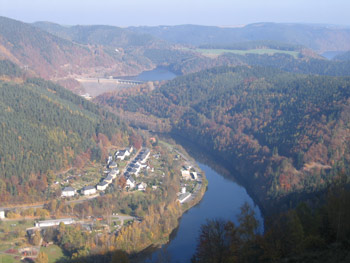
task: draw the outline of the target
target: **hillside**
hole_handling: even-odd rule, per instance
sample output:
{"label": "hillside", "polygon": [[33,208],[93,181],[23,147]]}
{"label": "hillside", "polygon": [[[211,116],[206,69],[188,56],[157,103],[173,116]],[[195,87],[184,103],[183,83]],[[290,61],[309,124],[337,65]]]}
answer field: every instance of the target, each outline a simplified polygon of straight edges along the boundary
{"label": "hillside", "polygon": [[172,44],[146,33],[136,33],[130,30],[113,26],[100,25],[86,26],[63,26],[48,22],[36,22],[33,25],[54,35],[73,42],[86,45],[99,45],[110,50],[113,52],[122,53],[125,61],[135,61],[140,64],[145,64],[152,67],[161,66],[177,65],[182,62],[199,56],[197,53],[190,50],[185,50],[180,46]]}
{"label": "hillside", "polygon": [[[236,66],[240,65],[259,66],[269,67],[283,70],[289,72],[296,73],[335,76],[350,76],[350,61],[337,61],[333,60],[331,61],[317,57],[315,57],[313,53],[308,53],[306,49],[298,53],[298,57],[285,53],[280,53],[279,50],[273,50],[274,54],[247,53],[243,55],[232,53],[228,49],[213,57],[203,55],[199,55],[170,65],[171,70],[180,74],[185,74],[198,72],[202,70],[220,66]],[[205,52],[216,52],[210,49]]]}
{"label": "hillside", "polygon": [[112,26],[102,25],[80,26],[81,25],[73,26],[61,26],[61,25],[48,22],[37,22],[32,24],[34,26],[62,38],[78,43],[85,44],[109,46],[117,48],[145,47],[168,47],[169,45],[166,41],[158,39],[148,34],[136,33],[123,28]]}
{"label": "hillside", "polygon": [[345,52],[338,55],[333,58],[335,60],[346,61],[350,61],[350,51],[346,52]]}
{"label": "hillside", "polygon": [[191,141],[215,155],[229,166],[240,172],[242,182],[258,196],[260,201],[266,205],[270,204],[265,200],[276,200],[294,193],[314,192],[324,188],[340,172],[348,172],[350,158],[349,151],[350,140],[348,136],[349,118],[350,78],[341,78],[291,74],[272,69],[256,67],[223,67],[208,70],[174,79],[155,91],[139,95],[117,94],[106,94],[97,98],[97,102],[117,109],[121,108],[129,114],[133,113],[135,122],[146,119],[142,115],[152,115],[163,121],[155,120],[154,124],[141,123],[154,130],[167,129],[172,133]]}
{"label": "hillside", "polygon": [[301,45],[310,48],[319,53],[327,51],[339,51],[350,50],[350,29],[340,27],[317,25],[294,24],[264,23],[248,24],[241,27],[222,27],[206,26],[190,25],[168,26],[146,27],[131,27],[129,29],[139,33],[146,33],[168,41],[174,43],[196,46],[205,45],[228,45],[241,42],[267,40],[280,42],[284,43]]}
{"label": "hillside", "polygon": [[116,52],[114,48],[95,45],[88,43],[79,44],[63,38],[58,37],[31,25],[0,16],[0,58],[10,60],[28,71],[33,72],[42,77],[48,79],[56,79],[69,76],[80,75],[94,76],[125,75],[136,74],[146,69],[150,69],[153,67],[151,61],[147,59],[128,55],[123,52]]}
{"label": "hillside", "polygon": [[123,124],[113,115],[109,114],[93,104],[55,84],[41,79],[30,78],[26,79],[22,77],[24,73],[12,63],[7,61],[0,61],[0,123],[0,163],[1,167],[0,176],[0,204],[21,202],[36,201],[54,196],[54,192],[47,192],[48,183],[52,184],[52,178],[48,175],[63,169],[67,169],[79,159],[85,161],[100,160],[105,157],[103,145],[99,142],[103,137],[105,141],[115,139],[117,134],[127,134],[127,127]]}

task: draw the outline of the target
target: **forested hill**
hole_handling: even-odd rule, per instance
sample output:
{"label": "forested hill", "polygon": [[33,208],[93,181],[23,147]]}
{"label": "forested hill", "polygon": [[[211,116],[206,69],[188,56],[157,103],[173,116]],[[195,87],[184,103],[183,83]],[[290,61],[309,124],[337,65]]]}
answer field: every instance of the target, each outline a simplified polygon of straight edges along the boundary
{"label": "forested hill", "polygon": [[105,155],[104,145],[101,140],[122,144],[122,142],[117,142],[117,138],[127,138],[127,128],[115,116],[103,111],[97,106],[55,84],[39,79],[22,79],[23,72],[15,65],[7,61],[0,61],[0,102],[0,204],[35,201],[46,198],[51,198],[56,194],[47,192],[48,185],[53,183],[53,174],[62,169],[67,169],[79,159],[82,163],[95,160],[101,161]]}
{"label": "forested hill", "polygon": [[204,45],[220,45],[251,41],[269,40],[292,44],[297,44],[305,46],[314,50],[320,53],[327,51],[344,51],[350,49],[350,29],[345,27],[340,27],[320,25],[300,24],[264,23],[257,23],[248,25],[233,27],[221,27],[209,26],[189,25],[167,26],[143,27],[131,27],[129,29],[139,33],[146,33],[174,43],[185,44],[197,46]]}
{"label": "forested hill", "polygon": [[350,124],[350,78],[344,78],[290,74],[273,69],[257,67],[222,67],[208,70],[174,79],[153,92],[134,96],[119,94],[106,94],[98,98],[98,102],[116,108],[122,108],[128,112],[133,112],[136,119],[143,120],[142,114],[150,114],[163,119],[152,129],[158,129],[168,121],[171,128],[171,132],[190,140],[214,154],[241,173],[242,179],[266,205],[266,200],[273,200],[298,192],[312,192],[323,188],[341,172],[349,172],[350,146],[349,128]]}
{"label": "forested hill", "polygon": [[334,57],[334,60],[349,61],[350,61],[350,51],[348,51],[343,53],[342,53]]}
{"label": "forested hill", "polygon": [[48,32],[61,38],[69,40],[77,43],[110,46],[116,48],[130,48],[141,47],[145,48],[154,47],[161,47],[165,48],[171,46],[166,41],[158,39],[149,34],[140,33],[136,33],[120,27],[103,25],[89,25],[63,26],[58,24],[47,22],[37,22],[32,24],[32,25]]}
{"label": "forested hill", "polygon": [[[108,47],[86,41],[83,43],[77,43],[67,39],[51,34],[32,25],[4,17],[0,17],[0,59],[8,59],[29,71],[36,73],[37,75],[46,79],[55,79],[65,77],[73,77],[76,75],[92,76],[127,75],[137,74],[142,71],[152,69],[154,66],[150,60],[143,56],[137,53],[125,52],[121,49],[116,51],[119,46]],[[105,32],[101,31],[95,39]],[[107,40],[114,35],[109,35]]]}

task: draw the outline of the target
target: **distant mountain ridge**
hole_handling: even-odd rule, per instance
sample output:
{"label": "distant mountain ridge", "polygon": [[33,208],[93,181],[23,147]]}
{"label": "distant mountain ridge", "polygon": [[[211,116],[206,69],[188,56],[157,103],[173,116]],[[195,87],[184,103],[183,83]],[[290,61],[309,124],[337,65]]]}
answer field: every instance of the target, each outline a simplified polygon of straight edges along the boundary
{"label": "distant mountain ridge", "polygon": [[102,25],[86,25],[64,26],[49,22],[34,22],[32,25],[59,37],[78,43],[108,46],[117,48],[146,47],[168,47],[170,44],[163,40],[161,40],[149,34],[141,33],[136,33],[127,29],[114,26]]}
{"label": "distant mountain ridge", "polygon": [[320,53],[327,51],[343,51],[350,50],[350,28],[330,26],[303,24],[291,24],[269,23],[256,23],[238,27],[221,27],[193,25],[166,26],[146,27],[129,27],[130,30],[140,33],[147,33],[170,42],[197,46],[201,45],[216,44],[230,44],[240,42],[263,40],[269,40],[293,44],[302,45],[312,49]]}
{"label": "distant mountain ridge", "polygon": [[[25,69],[35,73],[41,77],[48,79],[54,79],[79,75],[97,76],[112,75],[128,75],[137,74],[145,70],[149,70],[155,67],[150,60],[136,52],[124,52],[124,50],[118,50],[114,47],[103,45],[97,41],[99,35],[104,35],[100,33],[93,37],[85,39],[74,31],[71,35],[76,35],[80,42],[70,40],[68,36],[62,33],[55,35],[32,25],[4,17],[0,17],[0,59],[8,59]],[[128,43],[129,35],[136,39],[137,33],[123,34],[126,43]],[[62,26],[55,25],[54,27],[64,29]],[[108,38],[112,35],[101,41],[108,42]]]}

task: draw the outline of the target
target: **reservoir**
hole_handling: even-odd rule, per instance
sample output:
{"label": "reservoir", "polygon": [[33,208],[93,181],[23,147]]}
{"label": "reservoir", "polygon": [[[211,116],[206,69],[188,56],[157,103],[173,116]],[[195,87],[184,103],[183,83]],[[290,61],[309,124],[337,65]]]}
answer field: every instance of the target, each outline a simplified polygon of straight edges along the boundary
{"label": "reservoir", "polygon": [[145,71],[136,76],[116,77],[120,79],[134,80],[147,82],[148,81],[162,81],[174,79],[177,75],[174,73],[163,67],[158,67],[154,69],[149,71]]}
{"label": "reservoir", "polygon": [[157,262],[159,256],[163,261],[162,262],[182,263],[191,262],[191,258],[195,251],[199,235],[201,225],[206,223],[207,219],[221,219],[230,220],[234,222],[237,227],[237,216],[240,212],[240,207],[246,202],[253,208],[260,223],[259,231],[263,231],[263,220],[259,209],[247,192],[244,187],[235,182],[231,178],[220,174],[207,165],[197,161],[198,165],[205,174],[208,181],[208,188],[203,198],[199,204],[193,207],[185,213],[183,215],[179,222],[179,227],[173,233],[168,244],[164,245],[153,253],[145,262]]}

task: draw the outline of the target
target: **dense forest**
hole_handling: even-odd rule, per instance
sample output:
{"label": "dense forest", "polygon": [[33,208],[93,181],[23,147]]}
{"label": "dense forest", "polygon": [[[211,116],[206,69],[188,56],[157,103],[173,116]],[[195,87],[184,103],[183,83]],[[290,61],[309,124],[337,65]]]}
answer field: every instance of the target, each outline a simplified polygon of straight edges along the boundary
{"label": "dense forest", "polygon": [[306,203],[301,203],[295,208],[275,216],[267,218],[266,229],[265,233],[258,233],[258,222],[255,217],[254,211],[246,204],[241,207],[241,213],[237,215],[239,223],[238,227],[232,222],[218,219],[214,220],[209,220],[206,224],[202,225],[196,251],[192,259],[192,263],[264,262],[349,262],[350,258],[349,248],[350,244],[350,195],[348,190],[338,185],[330,188],[322,205],[311,206]]}
{"label": "dense forest", "polygon": [[55,172],[72,165],[79,154],[85,154],[91,160],[96,160],[100,161],[103,156],[103,145],[98,142],[103,138],[117,142],[117,134],[127,133],[127,127],[112,114],[102,110],[97,106],[53,83],[35,78],[22,78],[23,73],[17,66],[7,61],[1,61],[0,66],[0,92],[0,115],[1,123],[0,132],[1,136],[0,161],[1,168],[0,175],[0,203],[37,200],[55,193],[47,193],[47,185],[52,183]]}
{"label": "dense forest", "polygon": [[[135,119],[142,119],[142,115],[151,115],[161,119],[161,123],[167,122],[171,127],[171,132],[191,140],[208,150],[217,154],[221,160],[241,172],[243,181],[253,183],[249,185],[265,204],[267,199],[274,200],[292,193],[312,192],[323,188],[335,178],[340,171],[349,172],[349,139],[347,135],[349,124],[349,115],[350,79],[346,77],[336,77],[301,75],[292,74],[269,68],[255,67],[220,67],[177,78],[152,91],[134,95],[126,94],[106,94],[97,98],[98,102],[114,108],[120,108],[129,113],[134,112]],[[156,125],[149,128],[160,130],[164,126]]]}

